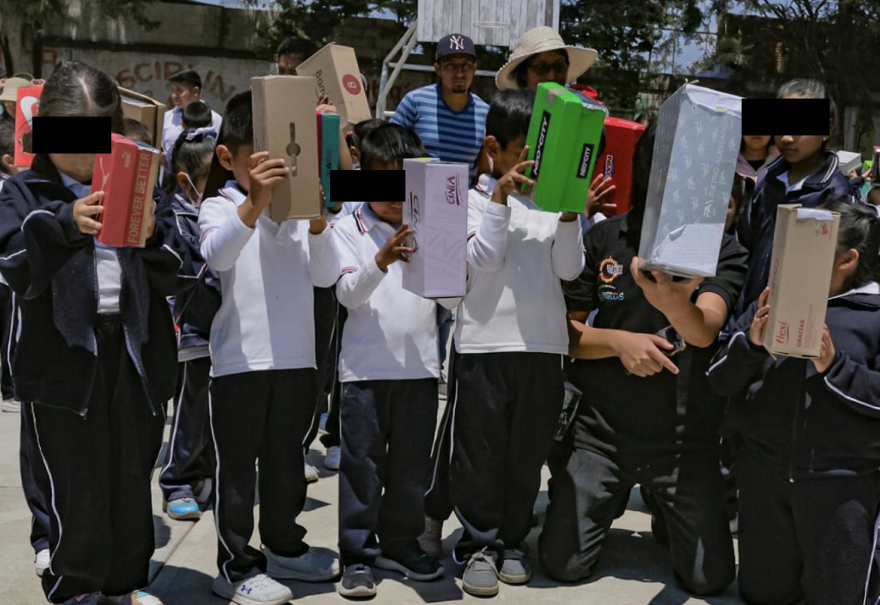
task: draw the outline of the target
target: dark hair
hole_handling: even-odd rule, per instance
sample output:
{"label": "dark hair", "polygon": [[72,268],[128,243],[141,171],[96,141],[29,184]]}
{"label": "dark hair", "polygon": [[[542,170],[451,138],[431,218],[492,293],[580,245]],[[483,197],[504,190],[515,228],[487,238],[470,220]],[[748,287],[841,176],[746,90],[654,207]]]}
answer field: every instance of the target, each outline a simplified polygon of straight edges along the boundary
{"label": "dark hair", "polygon": [[304,38],[295,36],[284,39],[279,46],[276,53],[278,57],[285,56],[290,56],[302,59],[306,59],[310,57],[317,51],[317,47],[315,43]]}
{"label": "dark hair", "polygon": [[173,193],[177,186],[176,175],[180,172],[186,172],[193,182],[207,176],[210,170],[212,155],[216,142],[214,138],[202,133],[196,133],[192,131],[185,131],[180,134],[173,147],[171,158],[171,175],[166,190],[168,194]]}
{"label": "dark hair", "polygon": [[353,146],[359,150],[363,141],[369,133],[376,129],[379,126],[386,123],[385,120],[376,118],[374,119],[365,120],[354,125],[350,135],[347,139],[349,146]]}
{"label": "dark hair", "polygon": [[[254,137],[253,132],[253,107],[251,91],[249,90],[237,94],[230,98],[226,105],[218,139],[216,145],[225,145],[233,154],[244,145],[252,145]],[[204,198],[214,197],[227,181],[234,179],[234,175],[220,164],[219,159],[215,152],[210,168]]]}
{"label": "dark hair", "polygon": [[755,183],[752,179],[744,177],[738,173],[734,173],[734,176],[732,185],[731,196],[734,200],[737,210],[737,218],[744,207],[750,200],[754,192]]}
{"label": "dark hair", "polygon": [[213,118],[211,109],[208,104],[203,101],[200,100],[191,102],[184,107],[182,111],[182,120],[187,129],[203,128],[209,126],[213,123]]}
{"label": "dark hair", "polygon": [[151,146],[153,142],[148,127],[144,124],[131,118],[124,118],[125,137],[144,143]]}
{"label": "dark hair", "polygon": [[[866,196],[866,203],[876,206],[880,206],[880,185],[874,185],[867,191]],[[872,202],[871,200],[872,196],[876,198],[876,200]]]}
{"label": "dark hair", "polygon": [[183,84],[191,88],[197,87],[201,89],[202,87],[202,81],[198,73],[194,70],[189,69],[178,72],[170,77],[168,81],[169,84],[178,83]]}
{"label": "dark hair", "polygon": [[[797,96],[809,99],[828,99],[830,107],[831,130],[830,135],[834,135],[836,130],[837,118],[837,110],[835,102],[828,93],[824,84],[816,80],[810,79],[794,79],[782,85],[777,92],[777,98],[782,98],[788,96]],[[823,142],[823,149],[826,147]]]}
{"label": "dark hair", "polygon": [[[10,156],[14,154],[14,123],[8,120],[0,120],[0,159],[4,155],[9,154]],[[0,161],[0,173],[10,174],[4,165]]]}
{"label": "dark hair", "polygon": [[496,93],[491,102],[486,120],[486,135],[494,137],[504,149],[512,142],[521,137],[526,137],[528,133],[532,110],[535,99],[535,91],[524,89],[508,89]]}
{"label": "dark hair", "polygon": [[[532,57],[530,56],[520,63],[509,75],[509,79],[516,83],[517,87],[521,89],[525,89],[527,85],[527,78],[526,74],[528,69],[528,64]],[[570,61],[568,53],[566,49],[555,49],[548,52],[554,52],[563,56],[568,63]]]}
{"label": "dark hair", "polygon": [[111,117],[111,132],[124,135],[125,129],[121,98],[118,88],[114,81],[107,73],[76,60],[66,60],[59,63],[44,85],[40,99],[39,114],[44,117],[69,117],[78,116]]}
{"label": "dark hair", "polygon": [[880,281],[880,220],[875,207],[858,203],[852,203],[843,198],[823,203],[821,208],[840,214],[840,221],[837,245],[837,253],[842,254],[851,248],[859,251],[859,258],[852,286],[857,288],[875,281]]}
{"label": "dark hair", "polygon": [[651,167],[653,161],[654,145],[657,133],[657,116],[651,116],[645,127],[645,131],[636,144],[634,150],[631,177],[630,205],[631,209],[627,217],[629,242],[636,250],[639,245],[642,222],[646,206]]}
{"label": "dark hair", "polygon": [[362,169],[369,170],[377,162],[385,164],[402,164],[403,159],[423,157],[425,153],[422,143],[417,134],[411,129],[392,123],[384,123],[369,131],[362,141],[360,148]]}

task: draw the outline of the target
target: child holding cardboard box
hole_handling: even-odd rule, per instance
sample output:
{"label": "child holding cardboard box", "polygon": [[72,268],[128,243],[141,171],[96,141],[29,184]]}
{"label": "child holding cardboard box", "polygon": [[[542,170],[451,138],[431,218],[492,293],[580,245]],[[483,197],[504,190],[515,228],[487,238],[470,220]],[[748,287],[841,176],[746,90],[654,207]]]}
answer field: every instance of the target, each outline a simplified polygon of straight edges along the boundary
{"label": "child holding cardboard box", "polygon": [[[145,247],[95,250],[104,192],[89,193],[95,154],[36,154],[31,170],[7,180],[0,197],[0,270],[14,292],[20,320],[13,371],[16,393],[33,420],[34,437],[51,491],[49,546],[52,560],[41,579],[48,601],[93,604],[99,592],[121,605],[159,605],[159,599],[139,589],[146,586],[154,541],[150,491],[151,473],[162,442],[165,404],[173,393],[173,382],[166,379],[175,372],[175,337],[166,297],[175,294],[182,245],[174,229],[155,219],[151,208],[143,214],[148,239]],[[77,61],[62,61],[45,85],[40,114],[49,117],[98,116],[110,118],[113,133],[124,132],[120,94],[110,75]]]}
{"label": "child holding cardboard box", "polygon": [[718,431],[725,403],[710,391],[704,375],[712,356],[714,343],[737,297],[746,267],[746,253],[729,234],[723,237],[713,278],[673,281],[658,271],[646,274],[638,269],[637,253],[644,235],[643,219],[649,199],[649,175],[654,169],[656,122],[649,123],[634,152],[631,211],[597,224],[586,237],[586,266],[580,278],[564,287],[570,322],[572,362],[565,373],[572,384],[586,394],[577,409],[563,463],[553,469],[551,501],[538,546],[542,567],[547,575],[559,581],[581,581],[594,573],[612,522],[626,502],[631,488],[637,483],[652,502],[652,532],[661,544],[668,545],[677,580],[691,593],[712,595],[726,588],[735,576],[734,555],[718,458]]}
{"label": "child holding cardboard box", "polygon": [[483,174],[469,196],[467,258],[469,275],[467,293],[459,307],[454,339],[457,393],[452,420],[451,498],[465,531],[454,553],[456,561],[467,564],[463,580],[465,592],[489,597],[498,593],[498,578],[509,584],[527,583],[531,575],[524,543],[531,526],[532,510],[540,484],[540,470],[549,452],[563,402],[562,356],[568,351],[562,280],[576,279],[584,264],[578,213],[549,213],[538,209],[531,200],[514,192],[518,186],[533,182],[521,173],[533,163],[525,161],[525,142],[535,96],[532,91],[506,90],[495,96],[488,112],[485,145],[494,167],[492,174]]}
{"label": "child holding cardboard box", "polygon": [[[352,215],[341,220],[334,229],[340,256],[341,276],[336,290],[340,303],[348,309],[340,356],[342,451],[340,474],[339,543],[345,571],[337,591],[345,597],[369,597],[376,593],[371,566],[399,572],[412,580],[425,581],[441,576],[444,568],[420,549],[416,540],[423,527],[425,486],[430,460],[430,452],[437,413],[437,381],[439,374],[436,316],[436,303],[404,290],[401,262],[408,262],[407,238],[412,234],[407,224],[402,224],[404,202],[366,202]],[[420,157],[425,151],[413,131],[389,123],[372,131],[361,144],[362,170],[401,170],[405,158]]]}
{"label": "child holding cardboard box", "polygon": [[835,131],[837,116],[836,106],[822,83],[814,80],[793,80],[780,87],[777,94],[778,99],[829,99],[831,123],[827,135],[775,135],[775,142],[781,155],[767,169],[766,175],[758,182],[753,198],[744,210],[737,229],[738,240],[750,251],[749,268],[744,287],[732,318],[738,317],[755,301],[768,282],[776,208],[780,204],[798,203],[806,207],[815,207],[826,201],[843,198],[855,202],[847,178],[838,170],[839,160],[836,154],[826,149],[827,141]]}
{"label": "child holding cardboard box", "polygon": [[[332,236],[323,217],[309,221],[274,222],[264,212],[271,202],[273,190],[292,174],[284,159],[270,159],[268,152],[254,153],[253,100],[248,91],[234,96],[227,105],[204,200],[199,213],[203,257],[221,278],[222,302],[211,328],[210,343],[213,379],[209,409],[216,459],[214,508],[218,534],[218,565],[220,572],[212,587],[216,594],[244,605],[285,603],[293,597],[289,589],[271,578],[328,581],[340,574],[338,560],[311,551],[303,539],[306,531],[294,521],[306,502],[302,441],[314,411],[316,381],[313,312],[313,284],[325,288],[336,282],[339,272]],[[257,458],[260,463],[259,486],[261,503],[260,530],[263,551],[247,546],[253,532]],[[318,189],[301,193],[319,198]],[[218,186],[225,174],[229,180]]]}
{"label": "child holding cardboard box", "polygon": [[738,399],[743,411],[742,445],[737,452],[739,499],[739,588],[746,603],[787,603],[858,604],[875,602],[878,596],[875,582],[868,582],[873,563],[880,489],[880,474],[877,470],[880,457],[880,371],[878,367],[880,332],[880,223],[874,209],[840,200],[822,204],[821,209],[840,214],[837,246],[827,261],[832,267],[827,311],[819,356],[809,359],[780,356],[774,359],[763,346],[770,316],[769,287],[736,323],[734,334],[726,348],[718,352],[708,374],[711,386],[721,395]]}

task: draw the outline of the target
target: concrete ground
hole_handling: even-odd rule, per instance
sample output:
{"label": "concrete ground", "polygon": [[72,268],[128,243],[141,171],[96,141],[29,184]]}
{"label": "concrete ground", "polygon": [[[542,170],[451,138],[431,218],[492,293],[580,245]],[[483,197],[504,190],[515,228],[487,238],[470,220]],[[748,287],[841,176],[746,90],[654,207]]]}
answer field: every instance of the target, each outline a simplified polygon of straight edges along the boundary
{"label": "concrete ground", "polygon": [[[656,544],[650,532],[650,517],[634,489],[627,512],[612,528],[595,577],[590,582],[573,585],[561,585],[548,579],[542,574],[534,556],[539,529],[534,530],[529,539],[536,576],[528,586],[515,587],[502,585],[500,595],[493,602],[516,604],[677,605],[705,603],[712,605],[740,604],[734,584],[721,596],[704,599],[693,598],[676,587],[667,553]],[[197,523],[171,521],[161,513],[161,493],[156,485],[157,471],[153,485],[154,517],[157,545],[151,570],[152,590],[169,605],[226,605],[225,601],[212,595],[210,586],[216,571],[217,543],[212,513],[208,513]],[[21,489],[18,458],[19,416],[3,412],[0,416],[0,568],[3,572],[0,581],[0,605],[37,605],[45,602],[33,565],[33,554],[28,541],[31,520]],[[379,593],[374,603],[392,605],[480,601],[462,593],[459,569],[447,558],[447,574],[442,580],[424,584],[409,582],[394,574],[377,571]],[[337,538],[337,482],[335,474],[322,470],[320,452],[312,451],[310,458],[322,471],[322,479],[310,487],[308,501],[300,522],[309,530],[307,539],[313,547],[335,549]],[[347,602],[336,594],[334,583],[312,584],[289,582],[296,602],[306,605],[341,604]],[[444,527],[445,547],[447,553],[461,532],[460,526],[453,518]],[[547,501],[546,480],[537,505],[542,520]],[[259,545],[256,534],[252,544]]]}

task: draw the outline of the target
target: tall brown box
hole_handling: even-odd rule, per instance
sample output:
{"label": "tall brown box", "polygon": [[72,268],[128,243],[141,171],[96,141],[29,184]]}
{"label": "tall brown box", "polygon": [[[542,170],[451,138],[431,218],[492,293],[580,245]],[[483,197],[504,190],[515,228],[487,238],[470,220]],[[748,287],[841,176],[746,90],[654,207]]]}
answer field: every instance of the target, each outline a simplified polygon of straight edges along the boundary
{"label": "tall brown box", "polygon": [[166,106],[162,103],[139,93],[119,87],[120,94],[122,99],[124,117],[133,119],[145,125],[149,130],[152,146],[158,149],[162,149],[162,136],[164,125],[164,118],[166,111]]}
{"label": "tall brown box", "polygon": [[770,354],[804,358],[819,357],[839,225],[840,215],[826,210],[805,208],[797,204],[778,205],[769,281],[770,293],[769,297],[770,313],[764,336],[764,346]]}
{"label": "tall brown box", "polygon": [[330,43],[299,65],[296,70],[298,75],[315,77],[318,93],[327,95],[339,113],[343,127],[371,119],[370,107],[362,83],[354,48]]}
{"label": "tall brown box", "polygon": [[315,77],[266,76],[252,78],[254,145],[255,152],[268,151],[271,159],[284,158],[293,169],[283,184],[275,188],[272,201],[268,209],[268,215],[274,221],[318,218],[321,214],[322,208],[319,191],[320,180],[317,130],[315,112]]}

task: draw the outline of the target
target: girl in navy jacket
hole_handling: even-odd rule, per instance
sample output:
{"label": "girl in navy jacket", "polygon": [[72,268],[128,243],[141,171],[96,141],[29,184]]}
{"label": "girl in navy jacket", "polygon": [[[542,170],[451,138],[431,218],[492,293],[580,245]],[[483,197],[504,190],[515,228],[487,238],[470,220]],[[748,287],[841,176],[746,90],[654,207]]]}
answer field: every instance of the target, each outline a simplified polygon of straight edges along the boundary
{"label": "girl in navy jacket", "polygon": [[[150,485],[151,472],[161,447],[165,402],[173,395],[177,345],[166,297],[174,293],[185,252],[175,230],[154,215],[155,204],[144,214],[150,236],[145,248],[110,248],[98,243],[103,192],[90,193],[94,154],[37,154],[31,169],[7,180],[0,197],[0,270],[14,292],[14,304],[21,319],[12,370],[16,394],[34,421],[36,444],[48,477],[51,501],[49,547],[52,561],[42,577],[44,592],[51,603],[93,603],[100,592],[113,603],[155,605],[161,601],[140,589],[148,583],[149,562],[154,549]],[[109,75],[77,61],[61,62],[44,86],[39,116],[61,117],[100,116],[110,118],[113,132],[124,132],[120,93]]]}
{"label": "girl in navy jacket", "polygon": [[769,311],[767,289],[740,319],[726,348],[719,352],[707,375],[715,392],[730,398],[743,417],[740,448],[737,453],[739,494],[739,587],[746,603],[794,603],[802,600],[811,605],[858,605],[875,602],[879,592],[871,579],[880,499],[880,291],[880,222],[874,208],[841,201],[825,203],[824,208],[841,214],[840,227],[820,357],[808,360],[786,357],[772,358],[761,345]]}

